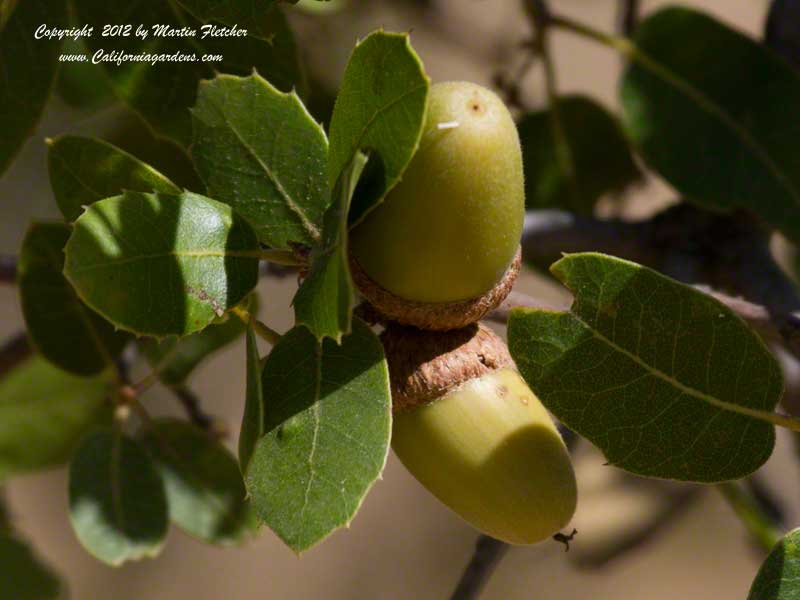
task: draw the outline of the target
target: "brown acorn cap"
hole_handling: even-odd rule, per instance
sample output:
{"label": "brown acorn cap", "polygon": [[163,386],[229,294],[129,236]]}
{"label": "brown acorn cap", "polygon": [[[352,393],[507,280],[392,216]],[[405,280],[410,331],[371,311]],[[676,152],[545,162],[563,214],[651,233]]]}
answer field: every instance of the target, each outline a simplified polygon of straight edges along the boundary
{"label": "brown acorn cap", "polygon": [[387,320],[427,330],[440,331],[454,330],[476,322],[503,302],[510,292],[515,282],[521,266],[521,248],[518,248],[516,255],[500,281],[491,289],[482,296],[462,301],[441,303],[428,303],[410,300],[400,297],[385,289],[367,275],[353,255],[350,255],[350,267],[353,280],[366,301]]}
{"label": "brown acorn cap", "polygon": [[391,323],[381,335],[389,369],[394,412],[413,408],[436,400],[467,381],[506,367],[514,367],[513,362],[505,342],[490,329],[479,323],[474,323],[463,328],[444,332],[427,331]]}

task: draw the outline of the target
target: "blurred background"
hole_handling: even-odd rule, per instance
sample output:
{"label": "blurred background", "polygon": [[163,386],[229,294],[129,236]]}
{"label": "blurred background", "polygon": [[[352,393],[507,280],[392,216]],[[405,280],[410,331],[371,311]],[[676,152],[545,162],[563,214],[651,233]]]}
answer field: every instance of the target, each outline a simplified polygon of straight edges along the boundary
{"label": "blurred background", "polygon": [[[392,456],[382,479],[376,484],[350,527],[298,558],[268,530],[239,549],[210,548],[173,529],[162,556],[115,570],[102,565],[81,549],[68,523],[65,469],[13,479],[6,491],[17,528],[33,543],[39,555],[66,579],[72,599],[216,600],[220,598],[447,599],[471,555],[478,534],[428,494]],[[579,532],[568,553],[556,541],[510,549],[481,597],[489,599],[610,599],[744,598],[763,556],[749,540],[746,531],[716,490],[633,478],[603,464],[605,459],[584,441],[576,450],[580,506],[573,524]],[[296,8],[288,10],[322,103],[325,90],[334,90],[356,39],[381,26],[389,30],[412,31],[412,42],[433,81],[464,79],[491,86],[498,75],[517,68],[522,51],[518,45],[531,35],[517,0],[351,0],[338,10],[313,13]],[[47,178],[44,137],[70,132],[103,137],[132,150],[148,135],[144,127],[117,104],[96,112],[72,108],[56,96],[52,99],[38,131],[0,182],[0,253],[17,253],[29,220],[58,216]],[[609,108],[616,108],[616,83],[622,65],[616,53],[557,30],[552,39],[560,93],[587,92]],[[191,380],[207,411],[226,421],[235,432],[242,416],[244,391],[244,347],[238,343],[206,362]],[[799,522],[800,488],[789,439],[781,435],[776,453],[762,472],[763,480],[785,504],[790,524]],[[688,3],[757,38],[762,34],[767,0],[695,0]],[[674,193],[662,183],[650,180],[621,199],[603,204],[598,210],[632,218],[647,216],[674,200]],[[293,277],[261,280],[261,318],[279,332],[293,324],[289,304],[296,285]],[[616,26],[617,1],[611,0],[552,0],[559,11],[609,31]],[[0,337],[4,338],[24,327],[14,288],[0,287]],[[560,305],[569,302],[561,288],[542,276],[527,272],[517,287]],[[545,104],[540,69],[532,68],[521,82],[521,101],[531,109]],[[155,414],[178,414],[173,397],[156,388],[145,397],[145,403]],[[642,1],[643,15],[668,2]],[[149,157],[159,166],[171,160],[169,147],[160,158]]]}

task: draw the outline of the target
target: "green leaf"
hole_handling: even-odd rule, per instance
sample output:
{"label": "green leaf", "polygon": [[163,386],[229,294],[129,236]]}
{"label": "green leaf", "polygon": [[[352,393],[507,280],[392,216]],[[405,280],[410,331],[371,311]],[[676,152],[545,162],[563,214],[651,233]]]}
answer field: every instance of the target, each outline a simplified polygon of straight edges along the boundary
{"label": "green leaf", "polygon": [[258,275],[258,243],[250,226],[226,205],[190,192],[178,195],[126,192],[121,196],[105,199],[91,205],[77,221],[66,248],[65,274],[84,302],[119,327],[141,335],[158,336],[173,335],[182,336],[201,330],[243,299],[256,286]]}
{"label": "green leaf", "polygon": [[323,130],[313,119],[295,93],[283,94],[255,72],[247,78],[224,75],[200,84],[197,103],[193,110],[194,138],[192,149],[193,160],[211,196],[232,206],[252,224],[262,242],[274,248],[289,248],[292,242],[310,246],[319,239],[324,211],[329,203],[326,175],[327,141]]}
{"label": "green leaf", "polygon": [[356,46],[347,65],[336,101],[330,125],[330,144],[328,174],[329,189],[335,189],[338,181],[350,166],[358,151],[363,151],[369,158],[368,178],[354,201],[349,217],[351,225],[359,222],[388,192],[399,180],[419,144],[425,119],[427,96],[430,83],[419,58],[410,45],[409,35],[378,31],[371,34]]}
{"label": "green leaf", "polygon": [[798,600],[800,596],[800,529],[795,529],[784,536],[771,552],[760,568],[750,590],[747,600]]}
{"label": "green leaf", "polygon": [[116,331],[112,325],[92,311],[81,301],[63,275],[64,257],[63,251],[72,229],[64,223],[34,223],[28,230],[20,254],[18,268],[18,284],[22,309],[30,338],[37,350],[53,364],[65,370],[81,375],[97,374],[109,367],[130,339],[129,335]]}
{"label": "green leaf", "polygon": [[779,365],[760,339],[736,314],[712,297],[633,263],[596,253],[568,255],[550,267],[554,275],[573,291],[575,299],[570,312],[514,309],[509,322],[509,347],[519,369],[546,407],[570,428],[599,446],[611,464],[640,475],[698,482],[713,482],[742,478],[759,468],[770,456],[775,442],[774,426],[757,418],[772,411],[781,395],[783,383]]}
{"label": "green leaf", "polygon": [[229,317],[223,323],[211,325],[201,331],[180,339],[171,337],[161,341],[151,338],[144,339],[139,342],[139,347],[152,367],[158,371],[159,378],[163,383],[174,386],[183,384],[195,368],[212,353],[228,345],[238,339],[245,332],[245,325],[238,317]]}
{"label": "green leaf", "polygon": [[391,403],[388,372],[380,341],[365,323],[355,321],[352,335],[344,338],[340,347],[328,340],[320,344],[305,328],[296,327],[283,336],[268,357],[263,373],[266,412],[265,435],[258,443],[247,470],[247,487],[258,515],[297,553],[306,550],[352,520],[368,490],[381,473],[388,453],[391,424]]}
{"label": "green leaf", "polygon": [[11,371],[0,380],[0,481],[12,475],[59,465],[68,461],[82,436],[94,427],[110,422],[111,410],[105,400],[108,392],[108,376],[98,376],[89,378],[77,377],[54,367],[35,355]]}
{"label": "green leaf", "polygon": [[275,0],[232,0],[224,2],[217,0],[177,0],[180,5],[197,19],[204,22],[216,21],[232,27],[235,26],[239,29],[246,29],[249,35],[271,42],[276,33],[274,26],[275,18],[272,13],[280,11],[275,6]]}
{"label": "green leaf", "polygon": [[188,533],[206,542],[218,544],[228,544],[238,541],[251,530],[251,519],[249,507],[245,499],[245,489],[238,463],[234,456],[209,434],[185,422],[174,420],[155,421],[154,426],[148,430],[143,440],[158,466],[165,483],[170,519]]}
{"label": "green leaf", "polygon": [[598,199],[606,194],[618,192],[640,178],[641,174],[633,161],[629,146],[616,119],[599,104],[587,97],[578,94],[558,98],[558,113],[564,134],[567,151],[573,171],[566,170],[559,159],[558,143],[553,128],[553,114],[550,109],[526,114],[517,125],[522,148],[526,187],[526,207],[531,208],[560,208],[579,213],[590,213]]}
{"label": "green leaf", "polygon": [[46,600],[59,598],[62,586],[58,578],[49,567],[40,561],[28,544],[8,534],[0,534],[0,583],[0,590],[14,595],[7,597],[11,600]]}
{"label": "green leaf", "polygon": [[99,200],[120,194],[124,190],[147,192],[154,191],[177,194],[182,191],[166,177],[147,164],[113,145],[98,139],[75,136],[62,136],[48,142],[48,167],[51,184],[59,209],[68,221],[75,221],[86,207]]}
{"label": "green leaf", "polygon": [[653,14],[637,27],[631,64],[622,79],[621,92],[625,125],[648,163],[682,194],[701,205],[721,209],[745,208],[753,211],[796,241],[800,238],[800,133],[795,126],[800,98],[800,74],[765,47],[703,14],[685,8],[668,8]]}
{"label": "green leaf", "polygon": [[352,196],[367,160],[365,155],[358,152],[334,191],[335,201],[326,212],[323,227],[323,243],[312,250],[312,265],[309,273],[298,290],[293,300],[297,324],[306,326],[320,340],[329,337],[339,342],[342,335],[350,332],[354,295],[354,288],[349,269],[347,248],[348,232],[347,217]]}
{"label": "green leaf", "polygon": [[[294,37],[283,13],[277,9],[269,11],[263,23],[274,34],[269,42],[251,37],[202,37],[201,24],[188,14],[175,7],[172,3],[159,0],[132,0],[125,4],[124,19],[120,18],[120,8],[116,3],[103,0],[82,0],[75,3],[80,22],[95,27],[96,34],[85,41],[93,54],[101,50],[110,53],[116,51],[129,55],[145,54],[195,56],[196,62],[160,62],[154,65],[149,62],[102,62],[115,93],[146,120],[155,131],[187,147],[191,139],[191,120],[188,108],[194,104],[199,80],[215,76],[215,72],[230,72],[245,75],[256,69],[281,90],[288,91],[295,87],[302,87],[304,81]],[[121,23],[143,26],[150,33],[145,41],[134,35],[128,37],[100,37],[103,25]],[[185,37],[155,37],[153,26],[164,25],[180,30],[187,26],[196,35]],[[222,62],[203,62],[203,55],[222,55]]]}
{"label": "green leaf", "polygon": [[5,171],[26,140],[33,134],[51,91],[58,67],[58,57],[61,44],[60,40],[34,39],[34,31],[44,23],[51,28],[65,28],[67,21],[66,0],[27,0],[18,3],[9,17],[4,6],[2,19],[9,19],[0,31],[0,128],[0,174]]}
{"label": "green leaf", "polygon": [[115,567],[127,561],[156,556],[164,544],[168,523],[168,509],[164,484],[155,465],[144,448],[137,442],[125,436],[118,430],[104,430],[96,433],[85,439],[70,465],[69,480],[69,506],[71,523],[78,538],[87,551],[100,560]]}
{"label": "green leaf", "polygon": [[254,327],[252,322],[247,325],[246,336],[246,393],[245,404],[238,445],[238,455],[241,472],[245,473],[257,441],[264,435],[264,401],[261,377],[261,365]]}

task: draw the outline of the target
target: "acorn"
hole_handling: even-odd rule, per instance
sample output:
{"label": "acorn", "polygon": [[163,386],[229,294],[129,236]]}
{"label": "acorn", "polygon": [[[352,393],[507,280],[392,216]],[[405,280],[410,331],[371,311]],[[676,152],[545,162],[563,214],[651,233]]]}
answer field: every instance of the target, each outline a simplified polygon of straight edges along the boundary
{"label": "acorn", "polygon": [[515,123],[502,100],[490,90],[469,82],[444,82],[430,88],[426,120],[419,147],[399,182],[381,203],[352,231],[350,241],[351,264],[355,282],[366,299],[379,311],[392,320],[422,328],[454,329],[475,321],[505,300],[519,269],[519,246],[524,218],[524,183],[521,151]]}
{"label": "acorn", "polygon": [[382,336],[390,371],[394,412],[392,447],[403,464],[432,494],[477,529],[493,537],[512,544],[531,544],[546,539],[567,525],[575,511],[577,494],[575,477],[567,448],[546,410],[518,373],[504,342],[489,329],[479,323],[451,332],[432,332],[390,324]]}

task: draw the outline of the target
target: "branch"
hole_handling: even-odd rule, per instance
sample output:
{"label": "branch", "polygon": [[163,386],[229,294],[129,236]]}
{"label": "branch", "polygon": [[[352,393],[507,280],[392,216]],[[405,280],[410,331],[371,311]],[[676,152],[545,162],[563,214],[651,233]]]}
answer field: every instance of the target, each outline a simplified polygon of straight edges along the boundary
{"label": "branch", "polygon": [[683,283],[709,286],[715,290],[712,294],[769,337],[779,337],[796,357],[800,357],[800,294],[791,280],[778,265],[770,252],[768,232],[762,230],[750,214],[741,212],[723,215],[703,211],[683,202],[645,221],[600,220],[556,210],[529,211],[526,216],[522,240],[523,259],[528,263],[545,269],[564,253],[596,251],[624,258],[652,268]]}
{"label": "branch", "polygon": [[651,542],[667,529],[695,503],[704,487],[695,485],[682,485],[676,493],[672,494],[670,500],[654,515],[635,529],[615,538],[610,544],[590,553],[576,554],[573,559],[577,567],[584,569],[596,569],[603,568],[611,562]]}
{"label": "branch", "polygon": [[15,256],[7,255],[0,255],[0,284],[13,284],[16,282],[17,274],[17,259]]}
{"label": "branch", "polygon": [[640,5],[640,0],[619,0],[618,27],[618,31],[625,36],[630,36],[634,31],[637,25]]}
{"label": "branch", "polygon": [[7,340],[0,349],[0,380],[27,358],[33,352],[27,336],[24,332],[19,332]]}
{"label": "branch", "polygon": [[[706,285],[694,285],[696,289],[714,298],[726,306],[748,323],[753,329],[757,330],[766,341],[778,341],[782,339],[782,333],[765,307],[750,302],[740,297],[733,297],[712,289]],[[486,316],[487,320],[502,324],[507,323],[512,308],[530,308],[554,311],[569,311],[569,306],[558,306],[541,301],[524,293],[512,291],[500,306]]]}
{"label": "branch", "polygon": [[481,534],[476,544],[475,551],[450,599],[453,600],[476,600],[492,573],[509,548],[508,544],[486,535]]}
{"label": "branch", "polygon": [[212,431],[216,422],[214,418],[204,412],[201,408],[199,398],[189,388],[184,385],[178,385],[174,386],[168,386],[181,403],[191,422],[199,428],[205,431]]}

